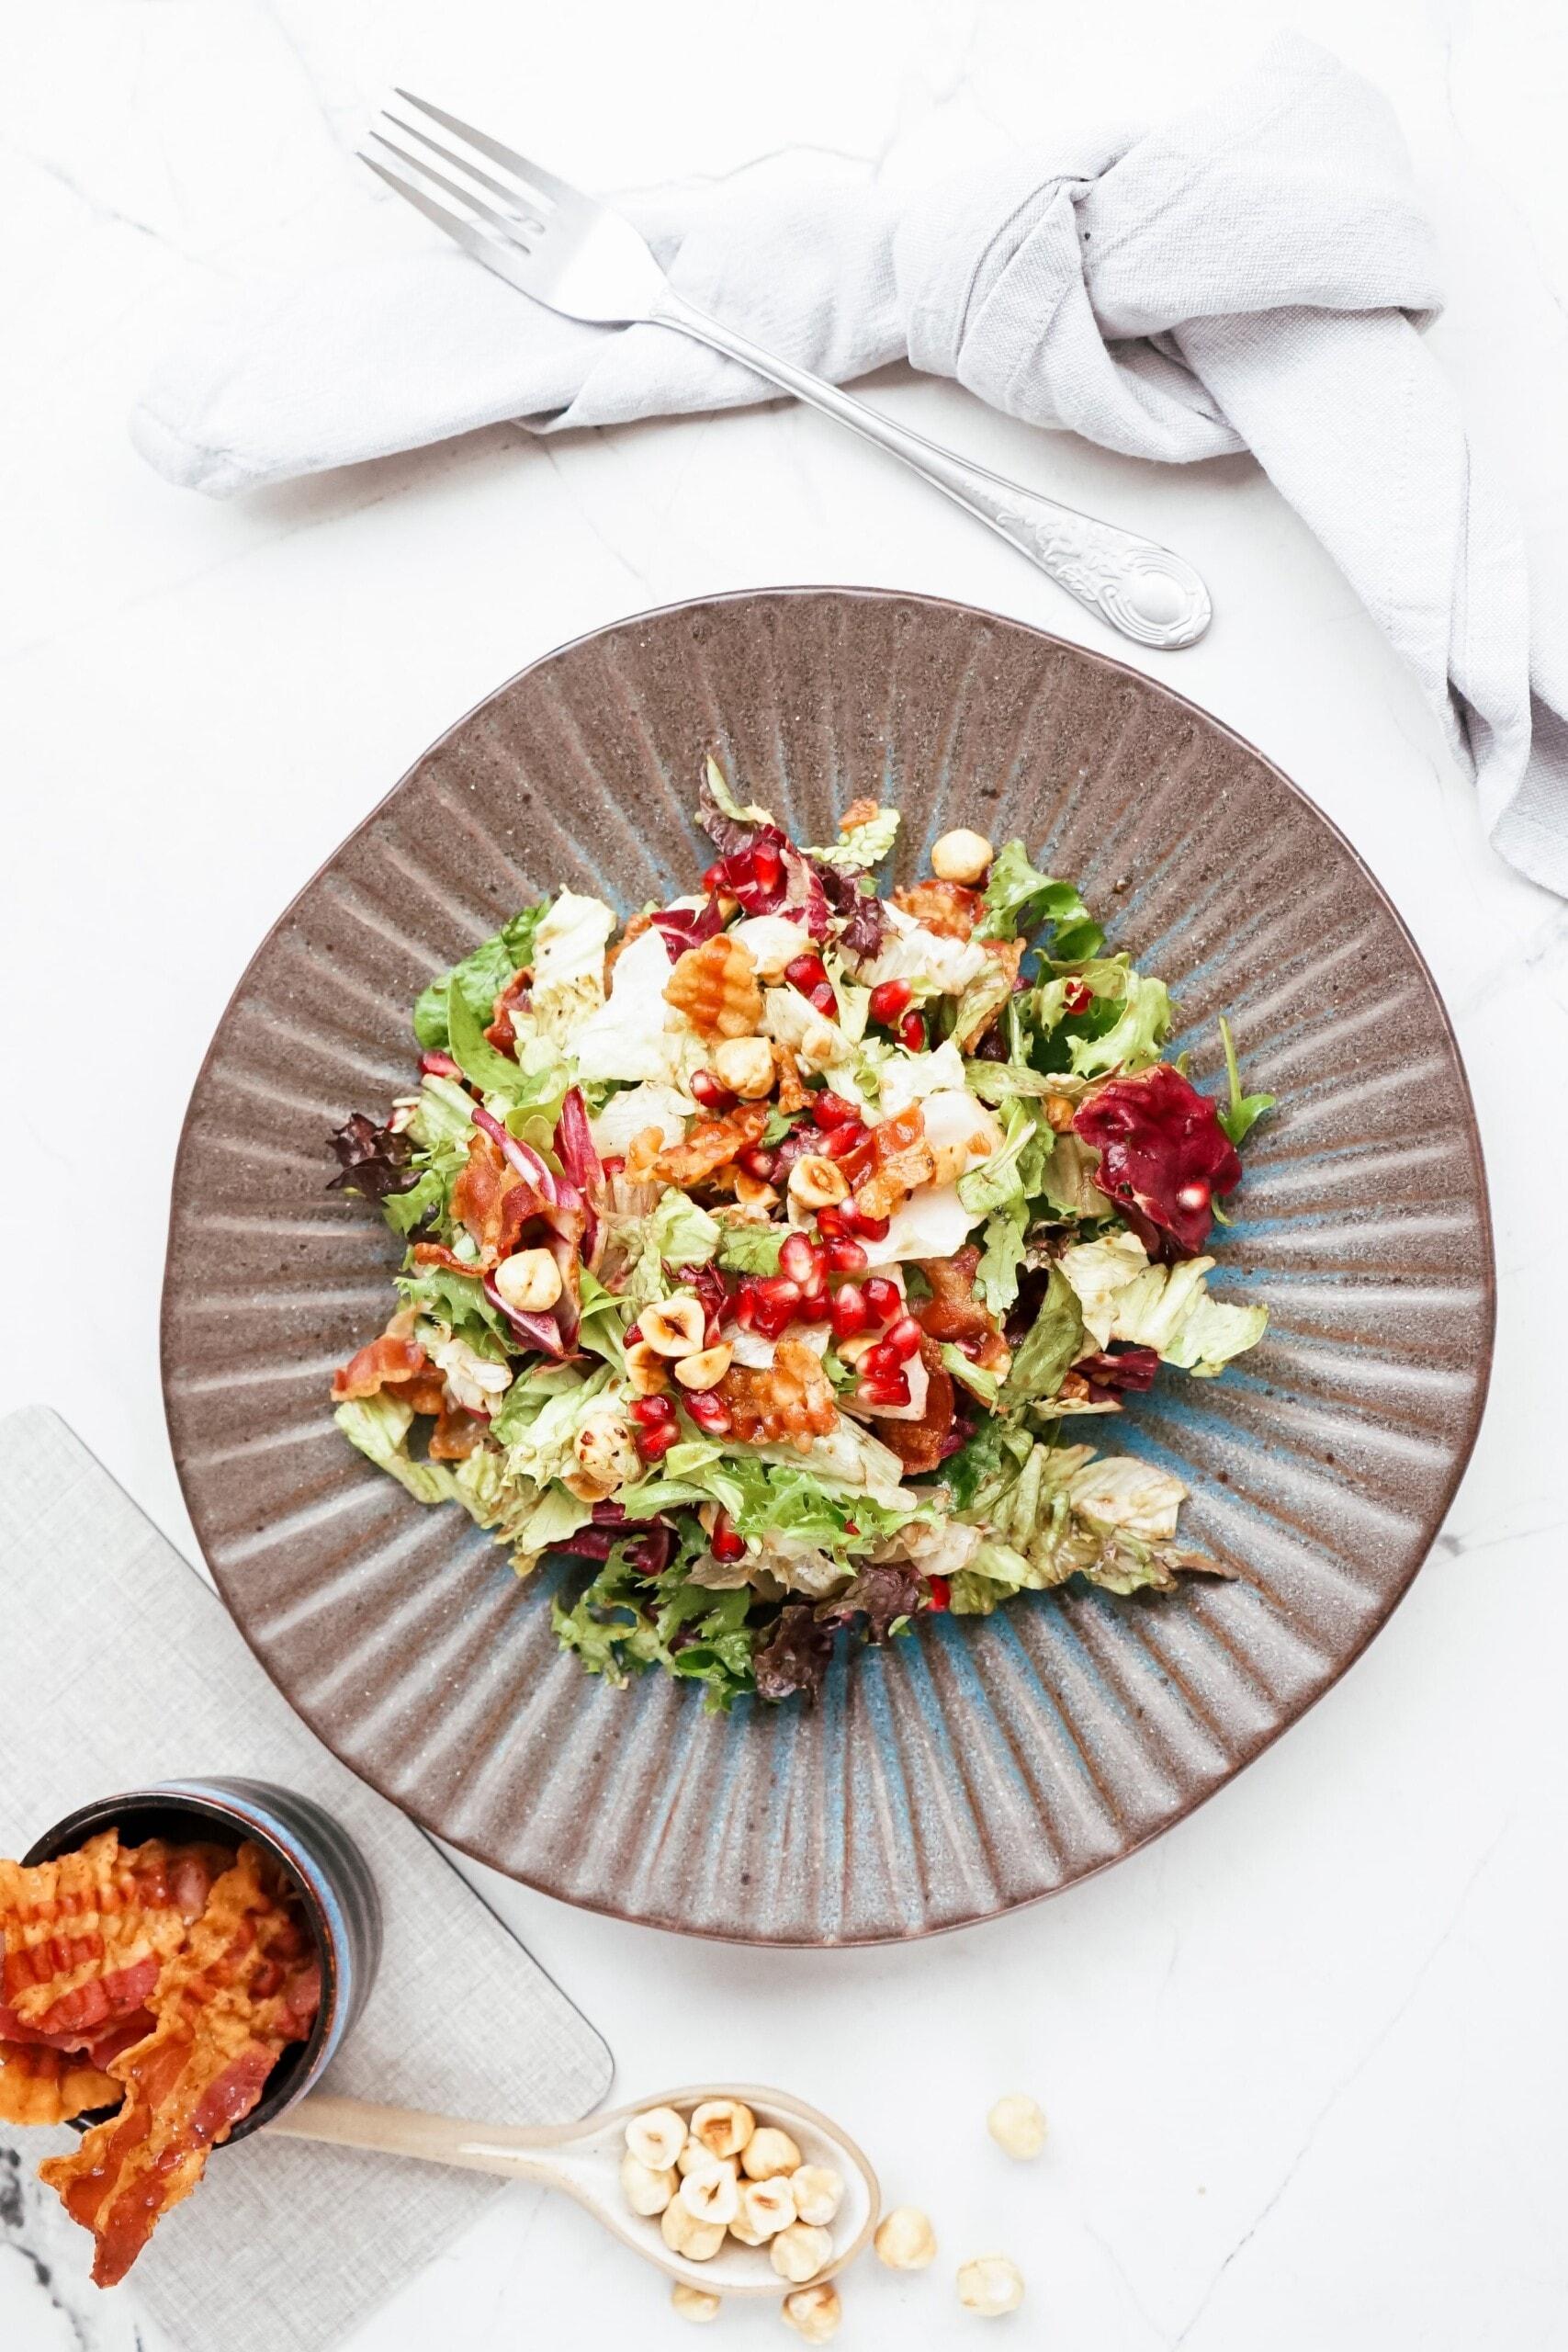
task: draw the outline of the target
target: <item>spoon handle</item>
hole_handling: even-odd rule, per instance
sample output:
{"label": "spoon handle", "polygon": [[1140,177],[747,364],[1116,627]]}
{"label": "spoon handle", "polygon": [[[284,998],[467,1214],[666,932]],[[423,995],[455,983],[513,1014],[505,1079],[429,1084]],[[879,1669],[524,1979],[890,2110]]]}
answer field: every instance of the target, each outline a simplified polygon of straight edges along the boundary
{"label": "spoon handle", "polygon": [[296,2104],[269,2126],[270,2134],[368,2150],[575,2190],[571,2160],[557,2144],[558,2131],[475,2122],[317,2092]]}

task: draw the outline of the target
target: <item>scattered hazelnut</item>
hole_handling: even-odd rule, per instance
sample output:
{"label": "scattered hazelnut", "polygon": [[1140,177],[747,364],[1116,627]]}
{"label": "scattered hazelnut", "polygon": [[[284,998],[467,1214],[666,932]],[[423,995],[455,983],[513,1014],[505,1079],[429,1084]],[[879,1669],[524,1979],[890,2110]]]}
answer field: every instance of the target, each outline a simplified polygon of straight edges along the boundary
{"label": "scattered hazelnut", "polygon": [[637,1318],[643,1339],[658,1355],[671,1359],[682,1358],[703,1348],[707,1316],[699,1300],[690,1293],[678,1293],[668,1299],[645,1306]]}
{"label": "scattered hazelnut", "polygon": [[627,2151],[651,2171],[666,2171],[674,2165],[688,2135],[685,2119],[671,2106],[648,2109],[629,2119],[624,2128]]}
{"label": "scattered hazelnut", "polygon": [[843,2195],[843,2180],[835,2170],[825,2166],[806,2164],[789,2176],[796,2213],[802,2221],[814,2225],[828,2225],[835,2218]]}
{"label": "scattered hazelnut", "polygon": [[1046,2135],[1046,2120],[1038,2103],[1027,2094],[1010,2094],[997,2100],[987,2115],[987,2129],[994,2141],[1010,2156],[1019,2160],[1030,2160],[1039,2155]]}
{"label": "scattered hazelnut", "polygon": [[721,2298],[716,2294],[678,2281],[672,2289],[671,2300],[672,2307],[677,2313],[693,2324],[709,2324],[718,2316],[721,2307]]}
{"label": "scattered hazelnut", "polygon": [[628,1382],[632,1394],[641,1396],[668,1391],[667,1361],[644,1340],[637,1340],[626,1347],[625,1355]]}
{"label": "scattered hazelnut", "polygon": [[753,2227],[749,2218],[747,2208],[747,2191],[749,2185],[742,2185],[740,2208],[733,2221],[728,2226],[729,2235],[740,2244],[751,2248],[761,2247],[775,2233],[772,2230],[759,2230]]}
{"label": "scattered hazelnut", "polygon": [[578,1467],[571,1487],[584,1499],[597,1499],[612,1491],[616,1485],[641,1477],[644,1466],[627,1422],[614,1407],[608,1406],[589,1412],[572,1442]]}
{"label": "scattered hazelnut", "polygon": [[734,2163],[708,2157],[705,2164],[687,2172],[681,2181],[677,2196],[697,2220],[725,2227],[735,2218],[739,2207],[739,2193]]}
{"label": "scattered hazelnut", "polygon": [[801,2152],[791,2136],[777,2127],[762,2126],[752,2134],[741,2154],[741,2167],[750,2179],[762,2179],[775,2174],[792,2174],[802,2165]]}
{"label": "scattered hazelnut", "polygon": [[675,2192],[676,2176],[671,2169],[654,2170],[628,2150],[621,2160],[619,2181],[632,2211],[650,2218],[662,2212]]}
{"label": "scattered hazelnut", "polygon": [[791,1167],[787,1182],[790,1200],[805,1210],[812,1210],[839,1204],[846,1198],[850,1188],[847,1179],[837,1162],[823,1154],[803,1154]]}
{"label": "scattered hazelnut", "polygon": [[803,2284],[814,2278],[832,2256],[832,2240],[829,2231],[796,2221],[773,2237],[770,2245],[770,2259],[779,2275],[795,2284]]}
{"label": "scattered hazelnut", "polygon": [[677,2173],[682,2177],[693,2171],[708,2166],[716,2161],[712,2153],[694,2138],[689,2135],[676,2161]]}
{"label": "scattered hazelnut", "polygon": [[774,1077],[771,1044],[761,1037],[746,1036],[722,1040],[714,1049],[711,1061],[712,1072],[722,1087],[744,1100],[758,1100],[771,1093]]}
{"label": "scattered hazelnut", "polygon": [[829,2281],[796,2290],[783,2300],[782,2315],[784,2321],[809,2344],[826,2343],[837,2332],[843,2313],[840,2300],[835,2287]]}
{"label": "scattered hazelnut", "polygon": [[964,885],[976,885],[984,878],[992,862],[993,851],[989,841],[972,830],[961,828],[943,833],[933,845],[931,859],[932,874],[938,880]]}
{"label": "scattered hazelnut", "polygon": [[790,2176],[779,2173],[758,2181],[746,2181],[740,2188],[740,2214],[759,2242],[766,2240],[798,2219],[810,2217],[800,2216]]}
{"label": "scattered hazelnut", "polygon": [[896,2269],[922,2269],[930,2265],[937,2252],[937,2242],[931,2220],[922,2210],[906,2205],[894,2208],[882,2220],[874,2239],[875,2252],[884,2264]]}
{"label": "scattered hazelnut", "polygon": [[964,2263],[956,2273],[959,2300],[964,2308],[985,2317],[1001,2316],[1017,2310],[1023,2297],[1024,2282],[1015,2264],[1003,2255],[987,2255]]}
{"label": "scattered hazelnut", "polygon": [[701,2220],[678,2194],[660,2215],[660,2226],[665,2244],[673,2251],[697,2262],[712,2259],[719,2251],[726,2235],[726,2224]]}
{"label": "scattered hazelnut", "polygon": [[722,1342],[682,1356],[675,1363],[675,1375],[678,1382],[690,1390],[702,1391],[715,1387],[729,1369],[733,1351],[728,1343]]}
{"label": "scattered hazelnut", "polygon": [[555,1306],[561,1296],[563,1285],[561,1271],[550,1250],[536,1247],[519,1251],[502,1260],[496,1268],[493,1278],[495,1287],[505,1305],[520,1312],[542,1312]]}
{"label": "scattered hazelnut", "polygon": [[1072,1129],[1077,1107],[1069,1097],[1053,1091],[1045,1097],[1044,1107],[1047,1124],[1054,1133],[1066,1133]]}

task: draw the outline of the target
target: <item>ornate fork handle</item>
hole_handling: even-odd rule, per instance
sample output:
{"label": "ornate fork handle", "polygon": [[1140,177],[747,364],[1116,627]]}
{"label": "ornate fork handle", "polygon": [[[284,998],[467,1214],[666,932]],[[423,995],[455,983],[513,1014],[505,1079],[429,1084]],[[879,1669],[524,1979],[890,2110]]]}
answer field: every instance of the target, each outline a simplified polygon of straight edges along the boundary
{"label": "ornate fork handle", "polygon": [[1208,628],[1213,610],[1206,586],[1191,564],[1157,543],[1079,512],[981,469],[894,422],[829,382],[769,353],[666,288],[649,314],[651,322],[674,329],[725,354],[838,420],[903,461],[1009,541],[1085,606],[1139,644],[1174,650],[1194,643]]}

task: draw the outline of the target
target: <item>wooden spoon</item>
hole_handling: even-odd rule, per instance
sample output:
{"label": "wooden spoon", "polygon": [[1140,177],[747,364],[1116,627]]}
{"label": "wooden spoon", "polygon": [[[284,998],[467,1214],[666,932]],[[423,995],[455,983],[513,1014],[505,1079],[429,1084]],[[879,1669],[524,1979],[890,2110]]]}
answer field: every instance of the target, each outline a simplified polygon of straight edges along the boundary
{"label": "wooden spoon", "polygon": [[782,2127],[798,2143],[803,2163],[830,2167],[841,2176],[845,2190],[830,2231],[834,2252],[816,2278],[829,2278],[852,2260],[872,2237],[880,2211],[880,2185],[863,2153],[828,2117],[787,2094],[761,2086],[709,2084],[666,2091],[576,2123],[532,2128],[460,2120],[314,2091],[266,2127],[267,2134],[351,2147],[471,2169],[565,2191],[602,2222],[617,2239],[677,2281],[726,2297],[778,2297],[793,2291],[795,2284],[773,2271],[766,2245],[752,2249],[728,2236],[716,2257],[700,2263],[668,2248],[656,2217],[638,2216],[628,2208],[618,2180],[627,2120],[651,2108],[668,2106],[687,2112],[706,2099],[733,2098],[746,2102],[762,2123]]}

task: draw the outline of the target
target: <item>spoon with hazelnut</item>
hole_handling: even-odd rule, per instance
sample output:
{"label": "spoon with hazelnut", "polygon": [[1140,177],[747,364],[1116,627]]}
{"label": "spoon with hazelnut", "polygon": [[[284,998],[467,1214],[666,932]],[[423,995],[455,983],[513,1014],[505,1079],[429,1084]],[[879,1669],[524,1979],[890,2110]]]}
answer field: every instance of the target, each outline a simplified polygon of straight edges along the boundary
{"label": "spoon with hazelnut", "polygon": [[369,2150],[536,2183],[570,2194],[623,2243],[682,2285],[721,2297],[776,2297],[834,2276],[860,2253],[874,2233],[881,2209],[878,2181],[863,2153],[831,2120],[793,2097],[763,2086],[685,2086],[568,2125],[526,2128],[456,2120],[314,2091],[266,2127],[271,2134]]}

